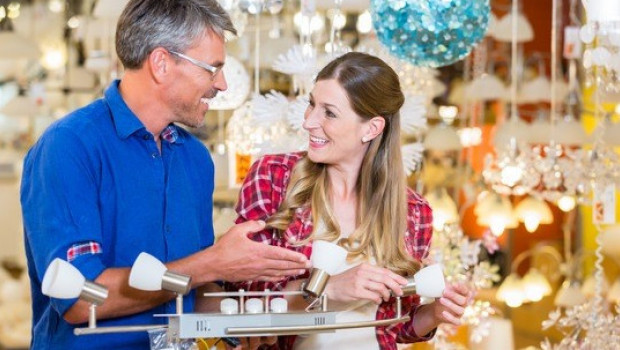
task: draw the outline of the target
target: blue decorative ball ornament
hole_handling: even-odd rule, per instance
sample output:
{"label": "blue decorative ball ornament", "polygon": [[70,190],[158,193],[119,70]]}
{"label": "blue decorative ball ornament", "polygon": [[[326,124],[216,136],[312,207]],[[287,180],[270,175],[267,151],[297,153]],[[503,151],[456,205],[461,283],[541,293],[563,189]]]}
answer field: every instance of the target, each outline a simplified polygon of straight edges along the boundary
{"label": "blue decorative ball ornament", "polygon": [[490,10],[489,0],[371,0],[371,11],[373,24],[380,42],[387,47],[392,54],[417,66],[438,67],[448,65],[465,57],[484,36],[488,26]]}

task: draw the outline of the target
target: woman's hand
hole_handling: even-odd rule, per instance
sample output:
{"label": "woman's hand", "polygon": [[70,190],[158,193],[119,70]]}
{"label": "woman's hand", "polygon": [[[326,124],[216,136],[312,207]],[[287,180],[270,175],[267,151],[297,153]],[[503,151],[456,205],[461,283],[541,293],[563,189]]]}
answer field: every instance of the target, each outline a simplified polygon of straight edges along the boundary
{"label": "woman's hand", "polygon": [[398,296],[402,295],[402,286],[407,284],[407,280],[403,277],[387,269],[371,265],[367,263],[362,263],[342,273],[330,277],[325,290],[329,299],[339,302],[348,302],[360,300],[370,300],[377,304],[390,299],[390,291],[392,291]]}
{"label": "woman's hand", "polygon": [[461,324],[461,318],[466,308],[471,302],[474,295],[473,290],[463,284],[448,284],[444,291],[442,297],[430,304],[421,306],[414,316],[414,323],[415,333],[422,336],[427,334],[442,323],[448,323],[457,326]]}
{"label": "woman's hand", "polygon": [[434,307],[434,316],[438,324],[439,323],[449,323],[456,326],[459,326],[466,307],[470,304],[473,298],[473,291],[463,284],[448,284],[445,289],[442,297],[437,300],[432,304]]}

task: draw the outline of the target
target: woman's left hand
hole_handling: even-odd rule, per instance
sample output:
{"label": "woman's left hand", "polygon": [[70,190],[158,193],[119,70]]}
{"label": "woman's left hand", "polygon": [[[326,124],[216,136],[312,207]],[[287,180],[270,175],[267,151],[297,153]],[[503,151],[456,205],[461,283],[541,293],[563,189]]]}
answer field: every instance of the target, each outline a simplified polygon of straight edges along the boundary
{"label": "woman's left hand", "polygon": [[459,284],[447,284],[442,296],[432,304],[434,317],[437,323],[448,323],[457,326],[461,324],[460,318],[462,317],[466,307],[471,303],[474,293],[470,288],[463,284],[457,283]]}

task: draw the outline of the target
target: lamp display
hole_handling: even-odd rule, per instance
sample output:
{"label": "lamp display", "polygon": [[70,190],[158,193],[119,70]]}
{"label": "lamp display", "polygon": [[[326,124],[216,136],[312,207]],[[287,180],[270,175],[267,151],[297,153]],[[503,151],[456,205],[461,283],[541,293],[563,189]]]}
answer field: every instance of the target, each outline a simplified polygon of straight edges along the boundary
{"label": "lamp display", "polygon": [[151,291],[165,290],[173,292],[177,294],[177,302],[176,306],[178,314],[181,314],[183,309],[183,295],[189,293],[191,286],[191,277],[189,276],[168,271],[167,267],[160,261],[156,258],[148,253],[142,252],[135,261],[131,269],[129,279],[129,285],[134,288],[142,290]]}
{"label": "lamp display", "polygon": [[89,328],[96,328],[96,306],[100,305],[104,302],[108,295],[108,291],[106,287],[91,281],[87,281],[78,269],[69,263],[56,257],[48,267],[44,275],[42,282],[42,293],[47,296],[62,299],[66,299],[79,298],[90,303],[89,318]]}

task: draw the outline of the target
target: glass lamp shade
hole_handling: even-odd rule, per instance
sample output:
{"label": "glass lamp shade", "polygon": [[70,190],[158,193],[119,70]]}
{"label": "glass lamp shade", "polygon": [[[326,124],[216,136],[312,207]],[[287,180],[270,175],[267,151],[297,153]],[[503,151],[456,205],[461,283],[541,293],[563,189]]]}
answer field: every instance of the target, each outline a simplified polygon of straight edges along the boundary
{"label": "glass lamp shade", "polygon": [[[497,21],[493,34],[496,40],[504,42],[512,42],[512,28],[513,14],[509,13]],[[529,21],[522,13],[518,13],[517,18],[517,25],[516,42],[524,42],[531,41],[534,37],[534,32],[532,27]]]}
{"label": "glass lamp shade", "polygon": [[552,290],[551,286],[548,281],[547,278],[536,269],[532,267],[523,278],[522,281],[522,285],[526,295],[527,299],[533,302],[540,301],[542,298],[551,294]]}
{"label": "glass lamp shade", "polygon": [[456,204],[453,199],[449,196],[444,188],[438,188],[438,189],[431,191],[424,196],[433,210],[433,228],[436,230],[442,230],[445,224],[454,223],[459,221],[459,217]]}
{"label": "glass lamp shade", "polygon": [[459,136],[454,127],[447,125],[443,124],[435,126],[430,129],[426,135],[424,142],[424,146],[428,149],[441,151],[460,150],[462,147]]}
{"label": "glass lamp shade", "polygon": [[486,196],[475,208],[475,212],[477,215],[477,224],[483,226],[488,226],[494,235],[500,236],[506,228],[514,228],[518,226],[518,222],[513,213],[513,209],[511,204],[507,198],[496,195]]}
{"label": "glass lamp shade", "polygon": [[441,297],[445,288],[445,282],[441,264],[435,264],[423,268],[416,273],[413,277],[415,283],[416,293],[417,294],[422,297],[435,298]]}
{"label": "glass lamp shade", "polygon": [[42,283],[42,293],[47,296],[62,299],[70,299],[79,297],[82,291],[85,282],[85,278],[77,268],[62,259],[56,258],[52,262],[48,267],[44,275]]}
{"label": "glass lamp shade", "polygon": [[342,247],[334,243],[321,240],[315,240],[312,244],[312,248],[311,261],[314,268],[323,270],[330,275],[336,274],[343,266],[345,264],[348,251]]}
{"label": "glass lamp shade", "polygon": [[135,261],[131,269],[129,279],[129,285],[134,288],[149,291],[157,291],[162,289],[162,279],[168,268],[163,263],[153,256],[147,253],[141,252]]}
{"label": "glass lamp shade", "polygon": [[568,280],[563,283],[554,300],[554,305],[561,307],[570,307],[583,304],[586,300],[585,295],[581,292],[579,284],[573,281],[568,281]]}
{"label": "glass lamp shade", "polygon": [[475,79],[465,87],[465,97],[470,100],[495,100],[503,98],[507,93],[507,89],[504,83],[496,76],[492,74],[484,74]]}
{"label": "glass lamp shade", "polygon": [[498,289],[496,296],[497,300],[503,301],[510,307],[515,308],[521,306],[525,300],[524,299],[524,291],[521,279],[516,273],[511,273],[502,283]]}
{"label": "glass lamp shade", "polygon": [[553,215],[550,208],[545,201],[529,196],[528,196],[517,204],[515,210],[515,214],[519,221],[524,222],[526,228],[528,232],[535,232],[539,224],[549,224],[553,222]]}

